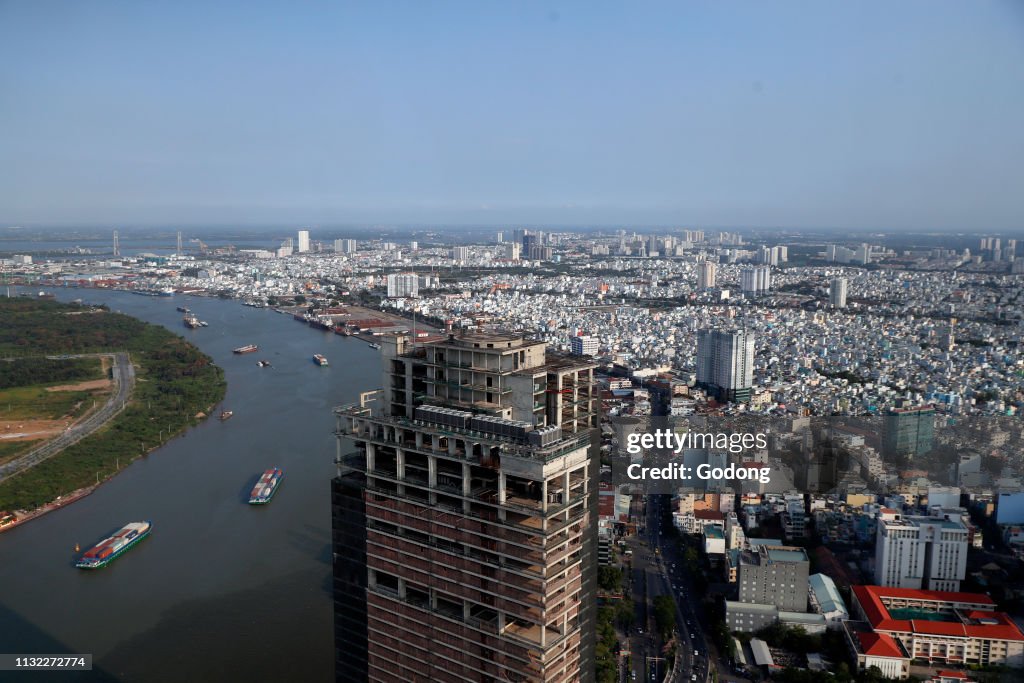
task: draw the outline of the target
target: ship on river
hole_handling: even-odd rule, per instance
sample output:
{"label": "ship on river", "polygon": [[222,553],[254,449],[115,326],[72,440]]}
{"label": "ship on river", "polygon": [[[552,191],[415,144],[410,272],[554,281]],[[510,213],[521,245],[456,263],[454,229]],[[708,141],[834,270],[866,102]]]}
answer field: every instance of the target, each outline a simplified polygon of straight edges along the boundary
{"label": "ship on river", "polygon": [[263,473],[250,493],[249,504],[254,505],[261,505],[269,502],[280,484],[283,473],[282,469],[276,467],[267,470]]}
{"label": "ship on river", "polygon": [[85,569],[102,568],[127,551],[149,535],[152,525],[149,521],[129,523],[111,536],[101,541],[83,554],[76,564],[77,567]]}

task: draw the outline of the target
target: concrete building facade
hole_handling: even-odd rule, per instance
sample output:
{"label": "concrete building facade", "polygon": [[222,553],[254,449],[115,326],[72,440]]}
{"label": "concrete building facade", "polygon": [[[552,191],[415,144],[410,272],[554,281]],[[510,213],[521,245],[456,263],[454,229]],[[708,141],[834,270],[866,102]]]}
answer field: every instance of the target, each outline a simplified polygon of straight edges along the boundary
{"label": "concrete building facade", "polygon": [[[593,680],[597,547],[597,483],[596,430],[599,405],[591,361],[546,354],[546,344],[504,334],[476,333],[418,345],[406,336],[386,340],[382,353],[384,387],[364,395],[358,405],[338,408],[338,475],[333,481],[336,680],[407,681],[422,682],[536,681],[562,683]],[[356,451],[346,454],[351,439]]]}

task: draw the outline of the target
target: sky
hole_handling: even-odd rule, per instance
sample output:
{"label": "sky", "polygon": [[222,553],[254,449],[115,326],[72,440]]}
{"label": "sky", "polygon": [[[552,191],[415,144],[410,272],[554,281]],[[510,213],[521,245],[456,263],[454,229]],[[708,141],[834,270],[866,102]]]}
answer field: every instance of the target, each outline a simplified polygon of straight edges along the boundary
{"label": "sky", "polygon": [[67,2],[0,0],[0,225],[336,225],[350,223],[522,225],[647,225],[946,230],[1024,229],[1024,4],[1016,0],[836,2],[328,2]]}

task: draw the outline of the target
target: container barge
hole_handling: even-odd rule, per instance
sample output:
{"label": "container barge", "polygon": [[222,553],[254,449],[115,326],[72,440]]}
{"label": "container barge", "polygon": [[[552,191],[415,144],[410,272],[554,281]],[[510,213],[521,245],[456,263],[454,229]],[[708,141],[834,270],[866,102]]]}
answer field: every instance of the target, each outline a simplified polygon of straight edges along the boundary
{"label": "container barge", "polygon": [[84,569],[94,569],[104,567],[149,535],[152,525],[149,521],[129,523],[111,536],[103,540],[85,552],[75,565]]}
{"label": "container barge", "polygon": [[283,470],[276,467],[267,470],[263,473],[250,493],[249,504],[254,505],[260,505],[268,503],[271,499],[280,483],[283,476]]}

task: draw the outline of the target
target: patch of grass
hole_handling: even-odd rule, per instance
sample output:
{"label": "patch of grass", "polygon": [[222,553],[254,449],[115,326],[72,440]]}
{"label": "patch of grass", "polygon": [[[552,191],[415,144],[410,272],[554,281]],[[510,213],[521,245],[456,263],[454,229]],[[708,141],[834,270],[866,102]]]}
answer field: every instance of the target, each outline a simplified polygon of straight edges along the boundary
{"label": "patch of grass", "polygon": [[33,386],[0,390],[0,420],[57,419],[69,415],[76,417],[92,406],[92,391],[47,391],[45,387]]}

